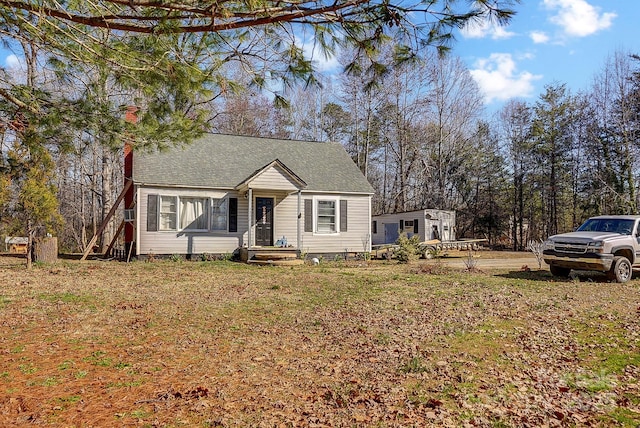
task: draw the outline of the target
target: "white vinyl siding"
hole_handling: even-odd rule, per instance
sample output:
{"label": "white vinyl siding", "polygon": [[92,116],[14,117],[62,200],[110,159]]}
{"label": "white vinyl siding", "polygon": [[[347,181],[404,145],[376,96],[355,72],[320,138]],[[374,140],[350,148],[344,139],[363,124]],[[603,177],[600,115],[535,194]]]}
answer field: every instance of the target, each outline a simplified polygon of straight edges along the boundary
{"label": "white vinyl siding", "polygon": [[262,189],[270,191],[293,191],[297,190],[296,184],[289,178],[289,174],[280,167],[278,166],[273,166],[263,171],[251,180],[251,186],[254,190],[258,190]]}
{"label": "white vinyl siding", "polygon": [[[235,191],[203,189],[148,188],[141,187],[137,188],[137,219],[139,227],[137,227],[137,254],[197,254],[208,253],[213,254],[230,253],[240,247],[248,246],[248,209],[249,201]],[[150,195],[158,195],[158,206],[162,197],[195,198],[207,198],[211,200],[229,200],[233,197],[237,202],[237,232],[211,230],[207,231],[167,231],[159,232],[147,231],[147,211]],[[310,232],[302,232],[300,250],[314,254],[370,251],[371,234],[370,195],[347,195],[312,193],[303,193],[300,202],[300,214],[303,214],[305,199],[327,200],[336,200],[336,228],[340,231],[340,203],[348,200],[348,231],[341,231],[337,233],[321,234]],[[298,220],[302,231],[304,217],[298,218],[298,197],[296,193],[287,194],[281,193],[277,194],[262,191],[254,193],[254,197],[274,197],[274,241],[284,236],[289,244],[297,246],[298,240]]]}
{"label": "white vinyl siding", "polygon": [[[138,188],[137,206],[136,204],[138,224],[136,241],[138,254],[201,254],[205,253],[216,254],[232,253],[236,248],[246,245],[247,235],[247,221],[246,214],[249,202],[236,192],[196,189],[152,188]],[[158,195],[158,212],[161,198],[178,198],[177,205],[180,198],[205,198],[209,203],[214,200],[227,200],[227,210],[230,198],[237,199],[237,232],[227,232],[228,212],[224,231],[204,230],[167,230],[160,232],[148,231],[146,227],[148,216],[149,194]]]}
{"label": "white vinyl siding", "polygon": [[[314,199],[313,208],[315,208],[315,202],[328,200],[335,201],[336,228],[338,232],[332,233],[318,233],[314,227],[312,231],[302,233],[301,242],[301,250],[312,254],[354,252],[371,251],[371,199],[369,195],[351,195],[337,194],[333,195],[321,194],[303,194],[302,200]],[[346,231],[341,231],[340,222],[340,204],[347,201],[347,208],[348,227]],[[304,203],[302,203],[302,210],[304,211]],[[314,210],[314,218],[317,217]],[[289,195],[288,199],[293,197]],[[304,212],[302,217],[304,221]]]}

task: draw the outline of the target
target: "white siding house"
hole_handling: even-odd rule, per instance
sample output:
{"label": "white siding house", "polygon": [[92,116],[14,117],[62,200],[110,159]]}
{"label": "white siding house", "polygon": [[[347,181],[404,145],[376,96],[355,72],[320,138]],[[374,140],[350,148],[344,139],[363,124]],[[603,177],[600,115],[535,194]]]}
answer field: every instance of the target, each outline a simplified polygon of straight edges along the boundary
{"label": "white siding house", "polygon": [[372,217],[372,245],[378,245],[394,243],[402,233],[406,233],[410,237],[416,234],[421,242],[437,239],[444,242],[455,240],[455,212],[451,211],[430,209],[419,210],[399,213],[377,215]]}
{"label": "white siding house", "polygon": [[264,248],[282,244],[308,254],[323,254],[349,252],[367,252],[371,250],[371,200],[373,189],[341,145],[337,143],[322,143],[210,134],[191,144],[164,152],[133,153],[133,180],[136,197],[134,210],[135,238],[133,244],[136,254],[213,254],[230,253],[239,248]]}

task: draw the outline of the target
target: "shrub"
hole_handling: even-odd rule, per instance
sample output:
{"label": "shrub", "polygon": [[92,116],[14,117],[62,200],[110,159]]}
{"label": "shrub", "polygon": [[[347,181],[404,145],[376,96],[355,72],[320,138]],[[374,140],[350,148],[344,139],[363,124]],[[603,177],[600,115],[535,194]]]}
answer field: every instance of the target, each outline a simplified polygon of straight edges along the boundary
{"label": "shrub", "polygon": [[527,248],[533,253],[536,258],[538,265],[538,269],[542,269],[543,252],[543,248],[544,244],[542,240],[540,241],[536,241],[530,240],[528,244]]}
{"label": "shrub", "polygon": [[399,263],[407,263],[418,259],[421,255],[421,251],[419,237],[415,235],[409,238],[405,233],[402,233],[395,243],[399,246],[398,247],[395,252],[395,255]]}

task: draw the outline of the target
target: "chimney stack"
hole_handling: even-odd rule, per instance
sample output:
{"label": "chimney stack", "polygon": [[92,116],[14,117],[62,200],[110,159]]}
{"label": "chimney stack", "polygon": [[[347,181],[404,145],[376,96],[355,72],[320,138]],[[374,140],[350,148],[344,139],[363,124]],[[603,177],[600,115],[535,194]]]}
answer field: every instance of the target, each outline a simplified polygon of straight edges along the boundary
{"label": "chimney stack", "polygon": [[[124,146],[124,184],[126,184],[127,180],[132,180],[133,172],[133,147],[130,140],[126,140]],[[125,228],[124,232],[125,238],[125,248],[127,255],[129,253],[134,241],[134,226],[132,222],[125,222]],[[134,124],[138,121],[137,113],[139,109],[135,106],[128,106],[125,115],[125,121]],[[132,186],[126,191],[124,199],[125,209],[129,209],[133,208],[134,200],[134,187]]]}

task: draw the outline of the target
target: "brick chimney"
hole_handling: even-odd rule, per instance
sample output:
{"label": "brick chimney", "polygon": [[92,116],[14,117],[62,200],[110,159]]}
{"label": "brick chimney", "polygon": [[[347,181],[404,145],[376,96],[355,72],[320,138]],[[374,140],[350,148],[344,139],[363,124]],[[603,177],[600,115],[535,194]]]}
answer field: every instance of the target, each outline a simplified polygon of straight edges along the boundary
{"label": "brick chimney", "polygon": [[[133,147],[130,141],[126,140],[124,146],[124,184],[126,184],[128,180],[132,180],[133,172]],[[125,239],[125,250],[128,255],[134,240],[134,226],[132,222],[125,222],[125,227],[124,231]],[[139,109],[135,106],[128,106],[125,115],[125,120],[130,123],[135,124],[138,120],[137,113]],[[133,208],[134,200],[134,187],[132,186],[126,191],[124,199],[125,209]]]}

